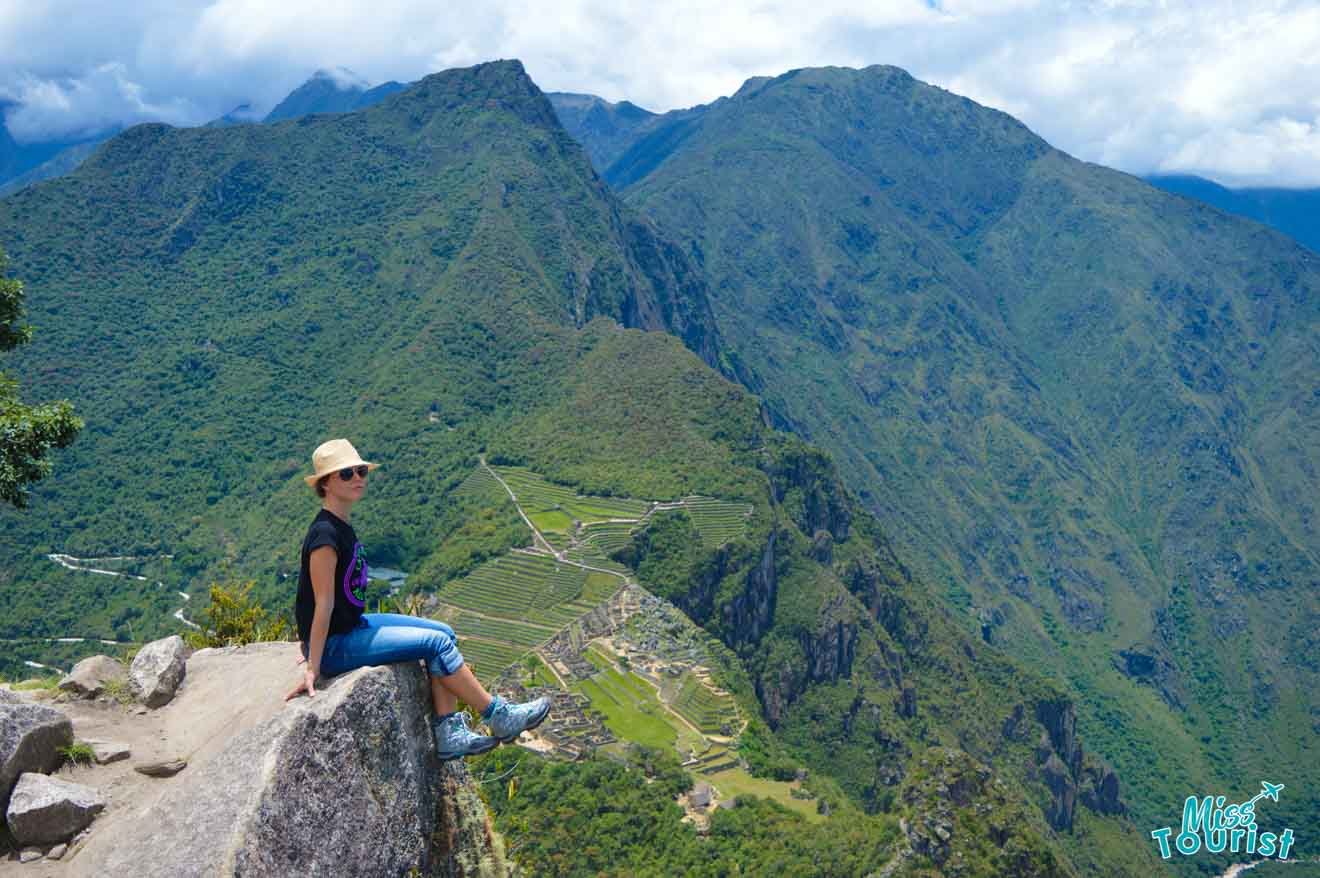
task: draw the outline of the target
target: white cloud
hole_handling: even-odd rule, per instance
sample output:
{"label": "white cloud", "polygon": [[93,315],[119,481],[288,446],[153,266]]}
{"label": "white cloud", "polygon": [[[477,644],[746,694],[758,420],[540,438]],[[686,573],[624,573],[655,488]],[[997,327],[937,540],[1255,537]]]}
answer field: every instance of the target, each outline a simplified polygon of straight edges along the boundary
{"label": "white cloud", "polygon": [[839,0],[676,1],[658,6],[630,0],[427,2],[420,0],[281,0],[146,0],[131,5],[0,0],[0,92],[28,103],[9,119],[18,138],[48,137],[155,118],[175,124],[199,124],[245,102],[263,113],[317,69],[349,68],[370,81],[413,80],[436,70],[498,58],[520,58],[542,89],[590,92],[660,110],[706,102],[733,92],[747,78],[803,66],[897,64],[923,79],[1011,113],[1056,145],[1082,158],[1138,173],[1187,170],[1231,184],[1320,185],[1320,5],[1292,0],[1149,0],[1073,0],[1064,4],[1038,0],[891,0],[861,4]]}
{"label": "white cloud", "polygon": [[108,129],[146,121],[162,121],[174,124],[187,124],[197,111],[185,99],[175,98],[154,103],[146,97],[142,86],[131,80],[124,65],[116,61],[99,65],[76,79],[43,79],[24,74],[6,89],[8,98],[18,105],[6,115],[6,124],[13,137],[21,143],[49,139],[71,139],[94,134]]}

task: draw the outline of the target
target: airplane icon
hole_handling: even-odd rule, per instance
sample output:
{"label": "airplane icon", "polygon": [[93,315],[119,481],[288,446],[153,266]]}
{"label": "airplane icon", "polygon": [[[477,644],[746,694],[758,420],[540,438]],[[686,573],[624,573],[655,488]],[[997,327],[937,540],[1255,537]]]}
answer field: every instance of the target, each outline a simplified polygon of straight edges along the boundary
{"label": "airplane icon", "polygon": [[1278,803],[1279,792],[1285,787],[1281,784],[1277,785],[1262,781],[1262,791],[1254,796],[1248,804],[1254,803],[1262,798],[1269,798]]}

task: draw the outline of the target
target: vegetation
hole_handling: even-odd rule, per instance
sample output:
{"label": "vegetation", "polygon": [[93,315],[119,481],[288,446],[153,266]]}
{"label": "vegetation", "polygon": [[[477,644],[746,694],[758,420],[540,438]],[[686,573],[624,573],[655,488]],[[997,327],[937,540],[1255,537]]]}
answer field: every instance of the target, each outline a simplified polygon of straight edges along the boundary
{"label": "vegetation", "polygon": [[[603,129],[608,148],[594,149],[598,118],[563,114],[624,198],[703,260],[727,372],[761,395],[771,422],[812,438],[833,455],[850,487],[881,520],[906,565],[960,612],[959,627],[979,630],[1018,659],[1059,679],[1079,705],[1079,728],[1115,764],[1137,823],[1153,825],[1192,789],[1226,789],[1243,775],[1293,766],[1308,789],[1320,784],[1317,665],[1282,657],[1314,654],[1320,536],[1311,500],[1320,490],[1311,452],[1320,442],[1314,384],[1320,257],[1274,232],[1056,151],[1012,118],[885,67],[804,69],[750,81],[728,100]],[[1296,824],[1320,820],[1316,797],[1288,806]]]}
{"label": "vegetation", "polygon": [[103,688],[103,693],[106,698],[121,704],[133,703],[136,699],[131,685],[127,679],[117,679],[113,678],[105,681]]}
{"label": "vegetation", "polygon": [[813,822],[773,802],[753,796],[738,797],[737,807],[712,813],[708,835],[702,836],[687,822],[674,800],[694,783],[670,753],[640,748],[631,750],[626,764],[599,758],[576,764],[557,763],[502,748],[471,762],[477,776],[503,777],[506,771],[517,783],[489,783],[481,787],[512,854],[531,875],[625,874],[639,876],[727,876],[781,872],[796,875],[862,875],[887,863],[898,831],[894,819],[869,817],[853,812],[825,822]]}
{"label": "vegetation", "polygon": [[[65,400],[39,405],[23,404],[18,397],[18,381],[0,372],[0,478],[0,500],[21,509],[27,505],[28,485],[49,475],[51,465],[46,456],[51,449],[68,447],[84,424],[73,413],[72,406]],[[9,259],[0,248],[0,354],[31,341],[32,327],[17,323],[22,314],[23,291],[20,281],[5,276]]]}
{"label": "vegetation", "polygon": [[201,630],[188,632],[186,639],[193,648],[240,646],[257,642],[284,640],[289,638],[291,627],[285,617],[271,612],[253,600],[251,594],[256,583],[250,581],[240,584],[212,584],[209,589],[210,602],[204,612]]}
{"label": "vegetation", "polygon": [[727,695],[718,694],[689,671],[681,679],[672,703],[675,710],[704,733],[715,735],[736,733],[739,726],[733,700]]}
{"label": "vegetation", "polygon": [[89,765],[95,762],[95,752],[92,746],[82,741],[75,741],[70,744],[58,746],[58,751],[65,761],[77,765]]}
{"label": "vegetation", "polygon": [[[673,797],[691,782],[664,753],[564,767],[502,749],[489,760],[526,759],[516,785],[488,785],[498,818],[535,874],[727,874],[735,870],[865,875],[892,855],[904,779],[932,744],[956,748],[1021,790],[1034,821],[1051,801],[1036,761],[1041,707],[1069,705],[1066,688],[1089,700],[1081,723],[1088,750],[1132,747],[1123,760],[1144,782],[1132,800],[1149,805],[1207,767],[1176,733],[1166,756],[1151,743],[1181,725],[1146,687],[1112,675],[1113,643],[1079,632],[1067,588],[1003,599],[990,588],[1009,558],[984,531],[985,552],[959,542],[979,527],[1018,528],[979,498],[1006,491],[1040,513],[1019,531],[1045,540],[1052,473],[1074,479],[1090,462],[1036,466],[1035,459],[1069,435],[1016,359],[979,355],[984,326],[967,315],[964,334],[946,328],[961,310],[952,290],[981,289],[966,271],[938,280],[941,298],[907,306],[880,295],[862,349],[813,360],[819,342],[873,313],[859,295],[856,320],[810,315],[806,293],[777,285],[824,276],[813,264],[766,270],[762,286],[730,273],[732,248],[708,247],[704,266],[746,292],[774,361],[744,324],[717,333],[698,265],[608,192],[515,61],[438,74],[361,112],[262,126],[190,130],[141,125],[115,138],[73,174],[0,199],[0,227],[28,284],[43,345],[14,359],[40,395],[66,396],[96,419],[58,460],[60,477],[40,484],[33,515],[0,511],[1,629],[32,641],[5,654],[71,659],[101,645],[44,641],[70,634],[127,643],[180,629],[173,616],[191,582],[249,581],[233,609],[270,608],[245,630],[271,623],[292,605],[300,538],[318,503],[303,483],[308,451],[327,436],[348,435],[367,458],[382,461],[353,517],[371,564],[407,570],[409,592],[434,595],[459,622],[460,647],[485,680],[612,593],[620,578],[523,552],[532,534],[481,460],[515,478],[560,546],[574,525],[645,514],[648,500],[684,501],[573,552],[618,567],[677,605],[710,636],[713,680],[749,724],[737,746],[711,750],[703,769],[732,772],[738,758],[780,790],[800,765],[831,818],[817,822],[761,801],[714,814],[705,839],[683,823]],[[1022,851],[1036,866],[1086,855],[1096,874],[1144,876],[1156,868],[1125,818],[1080,811],[1086,838],[1046,833]],[[949,563],[980,558],[982,579],[911,573],[825,454],[766,426],[768,420],[837,441],[844,472],[910,547],[913,531],[937,520]],[[877,376],[892,375],[904,409],[884,443],[873,411],[836,414],[859,386],[884,405]],[[635,721],[651,703],[631,671],[604,668],[592,683]],[[1012,410],[963,428],[965,459],[928,440],[961,411],[988,411],[992,403]],[[60,566],[57,554],[152,558],[132,577]],[[1204,641],[1190,595],[1170,603],[1181,663]],[[749,259],[783,267],[770,231],[737,223]],[[973,603],[1006,618],[989,633],[1031,661],[1014,660],[983,639],[969,612]],[[982,871],[997,859],[989,826],[967,823],[969,856]],[[904,287],[907,247],[895,247],[894,264],[866,261],[865,272]],[[1198,685],[1229,690],[1232,666],[1205,662]],[[1065,515],[1056,540],[1089,539],[1090,520]],[[1035,600],[1060,619],[1057,638],[1034,630]],[[1139,619],[1147,600],[1134,593],[1115,598],[1120,618]],[[944,454],[952,486],[924,470],[926,449]],[[953,366],[982,377],[944,393]],[[711,368],[712,363],[763,391],[765,403]],[[1036,576],[1048,569],[1034,549],[1018,558]],[[1111,481],[1096,474],[1065,501]],[[1054,577],[1082,576],[1059,555]],[[708,710],[694,691],[688,706],[701,718]],[[1062,668],[1057,684],[1033,669]],[[374,579],[370,603],[390,596]]]}

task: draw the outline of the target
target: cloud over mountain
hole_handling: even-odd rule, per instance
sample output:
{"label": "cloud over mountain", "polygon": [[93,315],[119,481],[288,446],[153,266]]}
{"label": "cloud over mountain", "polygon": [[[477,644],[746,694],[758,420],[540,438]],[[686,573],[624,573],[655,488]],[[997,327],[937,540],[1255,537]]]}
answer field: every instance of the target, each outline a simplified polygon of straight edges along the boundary
{"label": "cloud over mountain", "polygon": [[443,10],[418,0],[259,3],[252,0],[151,2],[121,8],[88,3],[0,4],[0,95],[24,104],[7,117],[18,140],[64,137],[150,119],[197,125],[245,102],[264,113],[316,69],[349,68],[371,82],[415,80],[429,72],[501,57],[519,57],[542,89],[593,93],[659,110],[702,103],[733,92],[747,78],[803,66],[895,64],[926,80],[1012,113],[1056,145],[1082,158],[1138,173],[1194,172],[1231,184],[1320,185],[1320,25],[1320,7],[1284,0],[1242,6],[1228,0],[1054,4],[1039,0],[896,0],[864,7],[834,0],[710,4],[680,0],[659,15],[642,3],[589,0],[550,4],[456,2]]}

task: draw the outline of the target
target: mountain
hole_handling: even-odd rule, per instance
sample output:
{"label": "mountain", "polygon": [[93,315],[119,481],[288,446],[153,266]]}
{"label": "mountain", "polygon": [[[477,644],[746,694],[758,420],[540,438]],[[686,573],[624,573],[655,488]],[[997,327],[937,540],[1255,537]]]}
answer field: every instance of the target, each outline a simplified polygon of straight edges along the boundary
{"label": "mountain", "polygon": [[347,112],[371,106],[388,96],[402,90],[406,87],[398,82],[390,81],[371,88],[365,80],[341,68],[334,71],[319,70],[308,80],[288,95],[261,120],[268,123],[296,118],[313,113],[336,113]]}
{"label": "mountain", "polygon": [[[319,71],[285,98],[262,119],[245,103],[208,123],[203,127],[226,127],[239,124],[283,121],[314,113],[348,112],[370,106],[404,89],[405,85],[392,80],[372,87],[349,71],[341,69],[334,71]],[[12,141],[7,131],[0,125],[0,197],[40,181],[64,175],[76,168],[103,142],[120,129],[104,132],[91,139],[38,143],[22,147]]]}
{"label": "mountain", "polygon": [[612,103],[595,96],[575,93],[550,92],[545,94],[561,123],[586,149],[594,166],[598,168],[608,167],[621,152],[661,117],[627,101]]}
{"label": "mountain", "polygon": [[103,140],[94,140],[65,147],[48,160],[27,171],[0,183],[0,197],[46,179],[50,179],[69,173],[90,156]]}
{"label": "mountain", "polygon": [[242,103],[222,116],[206,123],[206,127],[226,127],[234,125],[256,123],[261,121],[248,103]]}
{"label": "mountain", "polygon": [[1192,175],[1155,175],[1144,178],[1153,185],[1170,192],[1201,200],[1222,210],[1252,219],[1278,229],[1314,251],[1320,252],[1320,189],[1251,188],[1229,189],[1206,179]]}
{"label": "mountain", "polygon": [[[769,426],[763,402],[716,371],[743,368],[729,355],[700,265],[612,193],[517,61],[436,73],[364,110],[267,125],[180,129],[145,124],[122,132],[70,175],[37,184],[0,201],[0,236],[25,287],[34,340],[6,361],[37,399],[68,397],[88,425],[22,514],[0,510],[0,595],[7,662],[64,660],[101,644],[39,641],[69,636],[134,641],[182,627],[173,611],[201,620],[207,583],[249,578],[268,607],[288,607],[298,541],[317,503],[302,482],[309,450],[328,436],[344,435],[380,466],[354,521],[375,565],[409,570],[409,587],[446,601],[490,559],[526,564],[527,526],[507,494],[466,490],[484,463],[538,473],[565,493],[656,501],[645,527],[626,530],[610,563],[683,610],[722,644],[720,675],[747,722],[726,744],[759,780],[810,775],[833,803],[823,831],[772,803],[739,805],[725,823],[725,869],[765,833],[843,858],[862,875],[898,857],[893,874],[915,874],[929,862],[964,863],[984,874],[1148,875],[1158,866],[1125,811],[1106,753],[1078,732],[1078,706],[1057,684],[984,642],[913,574],[826,455]],[[576,810],[573,825],[604,840],[663,815],[675,865],[704,850],[691,827],[676,819],[670,786],[655,786],[618,811]],[[524,799],[551,801],[558,782],[580,791],[601,776],[634,791],[647,771],[673,778],[675,754],[619,769],[604,758],[527,770]],[[697,495],[751,510],[729,538],[710,542],[684,501]],[[566,517],[558,501],[534,513],[542,523]],[[577,835],[577,856],[600,850]],[[863,852],[837,840],[870,838]]]}
{"label": "mountain", "polygon": [[94,137],[20,143],[14,140],[3,117],[16,105],[13,101],[0,100],[0,196],[30,183],[66,172],[68,168],[74,166],[98,144],[115,132],[103,132]]}
{"label": "mountain", "polygon": [[[1068,684],[1078,703],[1078,728],[1115,763],[1140,826],[1160,819],[1194,790],[1245,787],[1282,766],[1313,788],[1320,746],[1316,635],[1320,612],[1320,533],[1312,499],[1319,491],[1320,257],[1277,232],[1059,152],[1009,116],[914,79],[895,67],[801,69],[748,82],[730,98],[656,119],[600,173],[704,267],[729,372],[761,397],[772,420],[832,453],[844,478],[894,539],[896,553],[990,641]],[[1299,824],[1320,814],[1320,798],[1305,792],[1286,807]]]}

